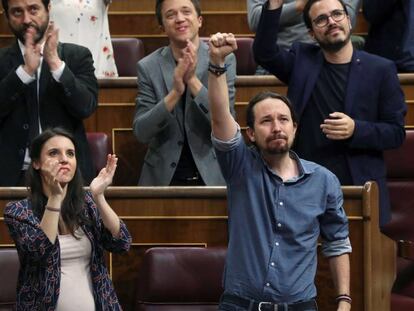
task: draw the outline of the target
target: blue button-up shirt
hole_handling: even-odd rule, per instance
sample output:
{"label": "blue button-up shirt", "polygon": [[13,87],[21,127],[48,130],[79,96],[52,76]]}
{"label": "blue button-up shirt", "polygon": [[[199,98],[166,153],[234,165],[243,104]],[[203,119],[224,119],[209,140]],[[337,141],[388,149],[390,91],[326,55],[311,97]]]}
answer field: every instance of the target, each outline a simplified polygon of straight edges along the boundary
{"label": "blue button-up shirt", "polygon": [[224,280],[225,292],[254,300],[292,303],[316,297],[316,288],[314,282],[317,265],[317,239],[321,235],[323,243],[322,250],[325,256],[334,256],[352,252],[348,237],[348,223],[343,207],[343,197],[339,182],[334,174],[318,164],[300,159],[291,151],[291,157],[296,160],[299,170],[299,176],[284,182],[276,173],[269,168],[257,149],[246,146],[239,130],[236,137],[227,143],[212,137],[221,169],[227,184],[228,198],[228,215],[229,241]]}

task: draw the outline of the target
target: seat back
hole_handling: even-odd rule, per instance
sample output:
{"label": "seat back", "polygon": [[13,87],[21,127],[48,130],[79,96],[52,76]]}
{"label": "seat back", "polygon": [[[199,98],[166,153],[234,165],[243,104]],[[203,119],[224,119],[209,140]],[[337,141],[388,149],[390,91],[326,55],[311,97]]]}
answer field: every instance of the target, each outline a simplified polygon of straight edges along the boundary
{"label": "seat back", "polygon": [[[238,48],[234,53],[237,62],[236,71],[236,75],[254,75],[256,71],[257,66],[254,59],[253,50],[253,45],[254,39],[249,37],[237,37],[236,40]],[[206,43],[208,43],[210,37],[199,37]]]}
{"label": "seat back", "polygon": [[139,39],[135,38],[111,38],[112,43],[114,52],[114,56],[119,76],[137,76],[137,72],[136,65],[139,60],[145,56],[145,51],[143,42]]}
{"label": "seat back", "polygon": [[107,156],[111,151],[109,139],[106,133],[102,132],[86,132],[88,142],[90,149],[93,163],[94,167],[94,172],[96,176],[102,168],[106,166]]}
{"label": "seat back", "polygon": [[226,249],[221,248],[166,247],[165,248],[158,247],[148,249],[144,256],[137,286],[137,301],[135,310],[144,311],[202,311],[217,310],[218,302],[222,292],[222,277],[225,261]]}
{"label": "seat back", "polygon": [[236,38],[238,49],[234,52],[237,62],[237,75],[254,75],[256,71],[257,66],[254,59],[253,50],[253,45],[254,39],[249,37],[239,37]]}
{"label": "seat back", "polygon": [[391,311],[410,310],[414,310],[414,257],[403,253],[414,254],[414,222],[414,162],[413,158],[414,152],[414,130],[406,130],[406,138],[402,146],[396,149],[391,150],[387,150],[384,154],[387,170],[387,184],[390,196],[392,220],[381,230],[387,235],[398,242],[398,249],[396,279],[394,283],[391,298]]}
{"label": "seat back", "polygon": [[19,261],[16,249],[6,248],[8,249],[0,249],[0,311],[9,311],[14,310],[15,305],[16,301],[16,289],[18,276],[19,266]]}
{"label": "seat back", "polygon": [[390,196],[392,218],[391,222],[384,227],[383,232],[395,240],[409,240],[414,241],[414,162],[413,158],[414,154],[414,130],[406,130],[406,138],[402,146],[396,149],[389,150],[385,151],[384,156],[387,169],[387,183]]}

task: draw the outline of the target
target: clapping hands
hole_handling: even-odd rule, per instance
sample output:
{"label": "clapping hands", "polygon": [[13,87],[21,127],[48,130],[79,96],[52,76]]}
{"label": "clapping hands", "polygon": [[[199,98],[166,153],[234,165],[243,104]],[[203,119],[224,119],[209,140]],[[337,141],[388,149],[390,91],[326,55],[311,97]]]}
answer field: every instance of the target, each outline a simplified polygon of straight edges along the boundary
{"label": "clapping hands", "polygon": [[182,57],[178,58],[177,65],[174,72],[174,85],[176,90],[179,94],[183,94],[185,87],[189,80],[195,77],[195,73],[197,65],[197,52],[196,48],[192,42],[189,39],[187,42],[187,46],[183,49],[182,53]]}
{"label": "clapping hands", "polygon": [[111,184],[116,170],[118,158],[115,154],[109,154],[107,157],[107,163],[105,167],[99,172],[98,176],[93,179],[90,185],[90,189],[93,196],[95,197],[103,194],[107,187]]}

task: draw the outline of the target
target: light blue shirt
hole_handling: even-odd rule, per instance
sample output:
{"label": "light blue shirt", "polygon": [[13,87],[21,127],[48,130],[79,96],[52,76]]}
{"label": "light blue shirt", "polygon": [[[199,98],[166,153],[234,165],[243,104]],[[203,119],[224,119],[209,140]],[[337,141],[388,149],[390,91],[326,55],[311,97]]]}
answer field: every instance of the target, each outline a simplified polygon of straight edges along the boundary
{"label": "light blue shirt", "polygon": [[343,197],[339,182],[335,175],[320,165],[300,159],[291,151],[290,156],[297,161],[300,175],[285,182],[269,168],[256,148],[250,148],[246,146],[239,130],[232,140],[225,142],[212,138],[222,172],[227,184],[229,241],[224,280],[225,292],[249,299],[290,303],[316,298],[316,288],[314,282],[317,266],[317,245],[319,236],[322,236],[322,251],[325,256],[335,256],[351,252],[351,247],[348,236],[348,221],[343,208]]}

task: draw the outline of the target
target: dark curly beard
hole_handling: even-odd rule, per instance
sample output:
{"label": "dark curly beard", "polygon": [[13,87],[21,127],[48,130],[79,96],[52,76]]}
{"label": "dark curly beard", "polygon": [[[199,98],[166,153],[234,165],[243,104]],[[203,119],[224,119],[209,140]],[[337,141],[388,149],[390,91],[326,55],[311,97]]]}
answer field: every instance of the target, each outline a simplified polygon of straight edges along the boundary
{"label": "dark curly beard", "polygon": [[337,52],[339,51],[350,41],[351,33],[348,33],[348,35],[346,39],[342,41],[331,42],[321,41],[318,42],[321,48],[326,51],[329,52]]}
{"label": "dark curly beard", "polygon": [[9,23],[9,26],[12,32],[16,37],[16,38],[24,44],[25,42],[25,37],[26,31],[29,27],[33,27],[36,31],[36,35],[35,36],[34,41],[36,44],[40,42],[43,38],[45,33],[48,26],[48,20],[47,22],[39,26],[31,24],[32,25],[23,25],[17,28],[13,28]]}

